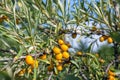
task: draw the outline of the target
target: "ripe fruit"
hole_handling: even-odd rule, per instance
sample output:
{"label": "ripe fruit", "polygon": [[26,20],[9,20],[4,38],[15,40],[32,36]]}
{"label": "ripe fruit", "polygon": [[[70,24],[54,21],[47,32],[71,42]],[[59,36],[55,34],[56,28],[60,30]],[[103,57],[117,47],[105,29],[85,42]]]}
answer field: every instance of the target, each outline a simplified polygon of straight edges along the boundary
{"label": "ripe fruit", "polygon": [[32,68],[30,67],[27,69],[28,73],[32,73]]}
{"label": "ripe fruit", "polygon": [[56,54],[61,53],[61,51],[58,47],[54,47],[53,50],[54,53]]}
{"label": "ripe fruit", "polygon": [[74,33],[72,33],[72,38],[76,38],[77,34],[76,32]]}
{"label": "ripe fruit", "polygon": [[68,46],[64,44],[60,46],[63,51],[67,51],[68,50]]}
{"label": "ripe fruit", "polygon": [[109,75],[114,76],[115,76],[115,73],[109,70],[108,73]]}
{"label": "ripe fruit", "polygon": [[108,80],[115,80],[115,77],[110,75]]}
{"label": "ripe fruit", "polygon": [[67,59],[68,57],[69,59],[69,55],[70,56],[68,52],[63,52],[62,57]]}
{"label": "ripe fruit", "polygon": [[102,59],[98,60],[102,63],[104,63],[106,61]]}
{"label": "ripe fruit", "polygon": [[99,57],[99,54],[97,53],[94,55],[97,57]]}
{"label": "ripe fruit", "polygon": [[62,54],[60,53],[55,56],[55,57],[57,60],[61,60],[62,58]]}
{"label": "ripe fruit", "polygon": [[79,56],[82,55],[82,52],[78,51],[80,52],[77,52],[77,56],[78,54]]}
{"label": "ripe fruit", "polygon": [[61,71],[63,69],[62,66],[63,65],[57,65],[56,67],[58,71]]}
{"label": "ripe fruit", "polygon": [[65,42],[61,39],[58,40],[59,45],[65,44],[63,43]]}
{"label": "ripe fruit", "polygon": [[113,39],[110,37],[107,39],[108,43],[113,43]]}
{"label": "ripe fruit", "polygon": [[105,40],[103,36],[102,35],[99,39],[101,43],[102,42]]}
{"label": "ripe fruit", "polygon": [[47,54],[42,54],[44,55],[40,56],[40,59],[45,60],[47,56],[45,55]]}
{"label": "ripe fruit", "polygon": [[27,55],[25,59],[26,63],[29,65],[34,63],[33,57],[31,55]]}
{"label": "ripe fruit", "polygon": [[18,74],[19,76],[23,76],[25,72],[25,69],[21,69],[23,70],[20,70]]}
{"label": "ripe fruit", "polygon": [[31,64],[32,69],[33,68],[38,68],[38,61],[36,60],[35,59],[33,64]]}

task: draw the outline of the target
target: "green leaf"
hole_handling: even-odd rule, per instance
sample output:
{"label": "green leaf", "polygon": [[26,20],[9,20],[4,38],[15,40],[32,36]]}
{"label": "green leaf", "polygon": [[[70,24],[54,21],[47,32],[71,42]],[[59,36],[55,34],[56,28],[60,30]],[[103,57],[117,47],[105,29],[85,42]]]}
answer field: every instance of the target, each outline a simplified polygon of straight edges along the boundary
{"label": "green leaf", "polygon": [[62,80],[81,80],[77,77],[75,77],[75,75],[66,75],[66,77]]}
{"label": "green leaf", "polygon": [[118,37],[120,37],[120,33],[118,32],[111,32],[110,35],[113,39],[115,41],[119,43],[120,42],[120,38]]}
{"label": "green leaf", "polygon": [[78,69],[79,67],[79,66],[77,62],[73,60],[71,60],[72,65],[73,63]]}

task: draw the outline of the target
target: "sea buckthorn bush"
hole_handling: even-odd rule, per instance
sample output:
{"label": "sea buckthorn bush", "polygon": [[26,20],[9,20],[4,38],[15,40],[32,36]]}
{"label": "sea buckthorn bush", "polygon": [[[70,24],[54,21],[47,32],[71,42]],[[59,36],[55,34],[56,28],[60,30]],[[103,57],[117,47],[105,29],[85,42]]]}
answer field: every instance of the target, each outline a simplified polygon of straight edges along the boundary
{"label": "sea buckthorn bush", "polygon": [[0,3],[0,79],[3,80],[120,80],[120,39],[120,4],[119,0],[61,0],[1,0]]}

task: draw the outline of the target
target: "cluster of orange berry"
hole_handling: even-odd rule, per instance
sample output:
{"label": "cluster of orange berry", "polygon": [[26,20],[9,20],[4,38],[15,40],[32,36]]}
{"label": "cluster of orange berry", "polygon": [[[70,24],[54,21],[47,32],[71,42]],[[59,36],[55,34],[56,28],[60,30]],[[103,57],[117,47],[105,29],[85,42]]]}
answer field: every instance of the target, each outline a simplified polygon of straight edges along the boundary
{"label": "cluster of orange berry", "polygon": [[[68,51],[69,47],[69,45],[65,43],[62,39],[59,39],[58,42],[59,46],[55,46],[53,49],[53,54],[54,52],[53,57],[54,55],[56,62],[57,60],[57,64],[55,65],[57,70],[59,71],[63,70],[63,64],[62,64],[65,60],[69,60],[70,55]],[[52,63],[49,67],[48,65],[48,69],[52,68],[53,66],[53,65]]]}
{"label": "cluster of orange berry", "polygon": [[116,80],[115,77],[116,74],[110,70],[108,70],[108,76],[109,74],[108,80]]}
{"label": "cluster of orange berry", "polygon": [[112,43],[113,43],[113,39],[111,37],[106,35],[103,35],[99,38],[100,42],[101,42],[105,41],[106,39],[109,44]]}
{"label": "cluster of orange berry", "polygon": [[20,70],[18,73],[18,76],[22,76],[26,73],[24,72],[32,73],[32,69],[30,67],[26,69],[25,68]]}
{"label": "cluster of orange berry", "polygon": [[33,68],[38,68],[38,61],[33,59],[34,58],[30,55],[27,55],[25,59],[26,64],[31,66],[28,67],[30,68],[25,69],[25,68],[20,70],[18,73],[19,76],[23,76],[25,72],[32,73]]}

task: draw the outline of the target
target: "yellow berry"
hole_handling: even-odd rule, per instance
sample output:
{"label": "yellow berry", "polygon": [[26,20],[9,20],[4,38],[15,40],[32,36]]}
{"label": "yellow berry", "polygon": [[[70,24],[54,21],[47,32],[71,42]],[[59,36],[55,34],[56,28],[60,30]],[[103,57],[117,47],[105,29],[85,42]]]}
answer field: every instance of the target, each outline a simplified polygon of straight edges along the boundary
{"label": "yellow berry", "polygon": [[115,77],[110,75],[108,80],[115,80]]}
{"label": "yellow berry", "polygon": [[38,61],[36,60],[35,59],[33,64],[31,64],[32,69],[33,68],[38,68]]}
{"label": "yellow berry", "polygon": [[40,56],[40,59],[45,60],[47,58],[46,54],[42,54],[44,55]]}
{"label": "yellow berry", "polygon": [[108,43],[113,43],[113,39],[110,37],[107,39]]}
{"label": "yellow berry", "polygon": [[110,70],[108,72],[109,75],[114,76],[115,76],[115,73]]}
{"label": "yellow berry", "polygon": [[18,76],[23,76],[25,72],[25,69],[23,69],[19,71]]}
{"label": "yellow berry", "polygon": [[30,67],[27,69],[28,73],[32,73],[32,68]]}
{"label": "yellow berry", "polygon": [[77,52],[77,56],[78,54],[79,56],[82,55],[82,52],[78,51],[80,52]]}
{"label": "yellow berry", "polygon": [[25,60],[28,65],[33,64],[34,61],[32,56],[31,55],[27,55],[25,59]]}
{"label": "yellow berry", "polygon": [[63,43],[65,42],[61,39],[58,40],[59,45],[65,44]]}
{"label": "yellow berry", "polygon": [[63,65],[57,65],[56,67],[58,71],[61,71],[63,69],[62,66]]}
{"label": "yellow berry", "polygon": [[55,56],[55,57],[57,60],[61,60],[62,58],[62,54],[60,53]]}
{"label": "yellow berry", "polygon": [[68,50],[68,46],[64,44],[60,46],[63,51],[67,51]]}
{"label": "yellow berry", "polygon": [[70,56],[68,52],[63,52],[62,57],[67,59],[68,57],[69,59],[69,55]]}
{"label": "yellow berry", "polygon": [[104,63],[106,61],[102,59],[98,60],[102,63]]}
{"label": "yellow berry", "polygon": [[103,36],[102,35],[99,39],[101,43],[102,42],[105,40]]}
{"label": "yellow berry", "polygon": [[61,52],[60,48],[56,47],[54,47],[53,50],[54,53],[57,54],[61,53]]}

